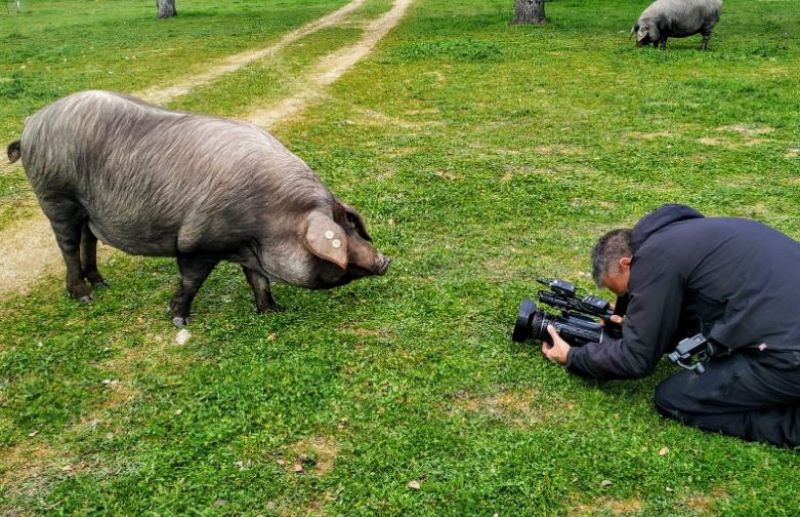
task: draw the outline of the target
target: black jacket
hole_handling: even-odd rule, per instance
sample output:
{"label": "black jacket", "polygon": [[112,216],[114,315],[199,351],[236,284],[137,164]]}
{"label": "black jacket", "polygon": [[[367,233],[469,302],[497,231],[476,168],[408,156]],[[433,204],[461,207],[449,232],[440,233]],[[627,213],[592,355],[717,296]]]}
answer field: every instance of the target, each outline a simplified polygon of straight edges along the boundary
{"label": "black jacket", "polygon": [[800,350],[800,243],[777,231],[755,221],[733,218],[706,218],[694,209],[680,205],[665,205],[641,219],[632,231],[633,256],[630,273],[627,310],[621,339],[572,348],[568,356],[567,368],[580,375],[602,379],[638,378],[650,374],[661,356],[674,348],[680,339],[697,332],[731,349],[757,347],[764,342],[770,350]]}

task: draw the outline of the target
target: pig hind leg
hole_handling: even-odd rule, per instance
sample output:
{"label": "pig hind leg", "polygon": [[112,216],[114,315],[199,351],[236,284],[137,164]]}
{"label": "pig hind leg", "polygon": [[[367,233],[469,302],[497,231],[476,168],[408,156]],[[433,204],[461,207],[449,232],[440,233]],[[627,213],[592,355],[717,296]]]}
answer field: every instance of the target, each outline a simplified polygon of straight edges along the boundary
{"label": "pig hind leg", "polygon": [[70,296],[87,303],[91,301],[91,290],[84,280],[83,269],[81,263],[81,246],[83,222],[85,215],[82,208],[71,200],[59,202],[51,200],[43,206],[49,219],[66,265],[66,287]]}
{"label": "pig hind leg", "polygon": [[173,324],[178,327],[184,327],[189,321],[191,304],[198,291],[210,273],[220,260],[218,256],[201,254],[190,254],[178,253],[177,260],[181,276],[180,284],[170,303]]}
{"label": "pig hind leg", "polygon": [[88,220],[84,220],[81,231],[81,255],[82,277],[90,282],[94,288],[109,287],[97,268],[97,262],[96,255],[97,239],[89,227]]}
{"label": "pig hind leg", "polygon": [[710,39],[712,33],[712,29],[704,29],[702,33],[702,40],[700,48],[702,50],[707,50],[708,48],[708,43]]}
{"label": "pig hind leg", "polygon": [[268,278],[256,271],[242,266],[242,269],[253,292],[258,313],[271,312],[276,312],[284,310],[275,300],[272,296],[270,282]]}

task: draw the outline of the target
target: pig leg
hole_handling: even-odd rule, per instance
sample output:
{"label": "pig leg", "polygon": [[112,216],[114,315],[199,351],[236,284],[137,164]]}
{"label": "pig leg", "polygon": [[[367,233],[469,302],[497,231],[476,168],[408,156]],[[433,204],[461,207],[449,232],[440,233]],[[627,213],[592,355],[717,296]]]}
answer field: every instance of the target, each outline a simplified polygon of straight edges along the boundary
{"label": "pig leg", "polygon": [[49,206],[46,214],[50,220],[56,239],[66,265],[66,287],[70,296],[76,298],[85,303],[89,303],[92,299],[89,286],[84,282],[81,261],[80,250],[82,221],[83,217],[79,215],[79,208],[71,202],[56,205],[55,203]]}
{"label": "pig leg", "polygon": [[710,30],[708,31],[704,31],[702,34],[701,50],[707,50],[708,48],[708,43],[710,39],[711,35],[711,31]]}
{"label": "pig leg", "polygon": [[271,292],[270,283],[269,279],[256,271],[242,266],[242,269],[253,292],[258,313],[271,312],[278,312],[284,310],[274,299]]}
{"label": "pig leg", "polygon": [[182,327],[188,324],[191,304],[200,287],[220,260],[218,256],[198,254],[188,254],[178,253],[177,260],[181,276],[180,285],[170,303],[173,324],[177,327]]}
{"label": "pig leg", "polygon": [[109,287],[103,278],[97,269],[96,256],[96,252],[97,238],[92,232],[89,227],[88,220],[85,220],[82,226],[81,241],[81,255],[82,277],[89,281],[94,288]]}

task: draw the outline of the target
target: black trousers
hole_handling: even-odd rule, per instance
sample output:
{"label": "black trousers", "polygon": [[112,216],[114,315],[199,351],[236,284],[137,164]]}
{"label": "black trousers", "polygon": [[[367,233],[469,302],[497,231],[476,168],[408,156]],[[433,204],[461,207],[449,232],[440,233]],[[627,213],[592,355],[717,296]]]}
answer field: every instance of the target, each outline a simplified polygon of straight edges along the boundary
{"label": "black trousers", "polygon": [[658,385],[655,395],[655,406],[662,415],[707,431],[718,432],[752,441],[760,441],[786,447],[800,446],[800,352],[793,351],[781,352],[748,350],[725,357],[713,359],[706,364],[706,372],[699,374],[684,370],[668,378]]}

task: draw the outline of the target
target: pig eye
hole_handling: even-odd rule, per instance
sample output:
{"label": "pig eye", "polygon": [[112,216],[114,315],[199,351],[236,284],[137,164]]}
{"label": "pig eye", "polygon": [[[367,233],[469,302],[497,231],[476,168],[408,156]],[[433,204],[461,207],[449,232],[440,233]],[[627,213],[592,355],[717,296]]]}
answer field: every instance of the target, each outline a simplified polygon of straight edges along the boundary
{"label": "pig eye", "polygon": [[367,232],[363,222],[357,214],[353,213],[347,212],[347,221],[350,228],[367,241],[371,242],[372,240]]}

